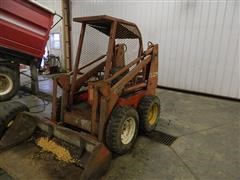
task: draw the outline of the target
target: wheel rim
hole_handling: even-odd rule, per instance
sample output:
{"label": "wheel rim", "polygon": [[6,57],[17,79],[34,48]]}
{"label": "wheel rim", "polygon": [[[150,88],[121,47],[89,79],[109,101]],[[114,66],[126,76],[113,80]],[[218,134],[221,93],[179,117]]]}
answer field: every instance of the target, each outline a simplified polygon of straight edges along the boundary
{"label": "wheel rim", "polygon": [[136,128],[136,123],[134,118],[132,117],[128,117],[128,119],[127,117],[123,123],[121,131],[121,140],[122,144],[129,144],[132,140],[134,136]]}
{"label": "wheel rim", "polygon": [[148,116],[148,121],[150,125],[153,125],[156,121],[158,117],[158,113],[159,109],[158,110],[158,106],[155,102],[155,105],[154,103],[149,111]]}
{"label": "wheel rim", "polygon": [[12,89],[13,87],[13,82],[11,78],[5,74],[1,74],[0,72],[0,94],[1,96],[4,95],[8,94]]}

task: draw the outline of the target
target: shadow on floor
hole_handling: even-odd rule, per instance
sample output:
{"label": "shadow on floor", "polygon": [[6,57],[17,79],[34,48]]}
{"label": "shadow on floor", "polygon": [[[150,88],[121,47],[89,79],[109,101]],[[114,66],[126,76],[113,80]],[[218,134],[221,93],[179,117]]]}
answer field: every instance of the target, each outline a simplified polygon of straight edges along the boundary
{"label": "shadow on floor", "polygon": [[4,170],[0,168],[0,180],[13,180],[13,178],[7,174]]}

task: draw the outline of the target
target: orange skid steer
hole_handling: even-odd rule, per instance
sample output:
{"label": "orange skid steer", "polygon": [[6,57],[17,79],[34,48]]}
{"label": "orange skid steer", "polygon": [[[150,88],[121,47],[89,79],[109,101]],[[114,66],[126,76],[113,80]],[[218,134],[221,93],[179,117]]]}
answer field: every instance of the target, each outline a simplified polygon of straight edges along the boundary
{"label": "orange skid steer", "polygon": [[[2,150],[24,141],[32,137],[36,139],[36,144],[48,151],[56,154],[56,156],[61,156],[58,152],[54,152],[50,147],[61,146],[66,150],[69,156],[66,161],[74,163],[83,168],[81,179],[87,179],[99,177],[107,170],[111,160],[111,152],[119,154],[125,154],[131,149],[135,141],[139,131],[146,133],[152,131],[158,123],[160,110],[160,102],[157,96],[155,96],[155,89],[157,85],[158,73],[158,45],[149,42],[147,50],[143,51],[143,47],[141,34],[136,24],[120,19],[104,15],[102,16],[78,17],[73,20],[82,24],[81,29],[74,67],[73,71],[68,73],[59,75],[53,78],[52,114],[51,119],[44,119],[40,117],[36,117],[26,112],[18,114],[13,124],[5,132],[0,141],[0,147]],[[56,97],[60,88],[62,97]]]}

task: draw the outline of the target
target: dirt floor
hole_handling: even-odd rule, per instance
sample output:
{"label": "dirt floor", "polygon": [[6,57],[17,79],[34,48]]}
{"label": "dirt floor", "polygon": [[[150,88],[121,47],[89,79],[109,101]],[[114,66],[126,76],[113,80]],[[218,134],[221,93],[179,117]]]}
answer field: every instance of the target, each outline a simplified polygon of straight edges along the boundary
{"label": "dirt floor", "polygon": [[[149,136],[139,136],[135,145],[131,152],[126,155],[120,156],[114,156],[111,166],[108,172],[102,179],[116,180],[125,179],[139,180],[154,179],[207,179],[211,180],[216,179],[224,179],[228,180],[235,179],[240,179],[240,130],[240,102],[200,96],[160,89],[156,91],[161,100],[162,112],[161,110],[160,120],[155,132]],[[6,152],[0,153],[0,168],[4,169],[9,175],[15,179],[77,179],[80,172],[79,168],[73,165],[59,163],[57,160],[52,164],[48,164],[48,162],[38,158],[40,150],[30,143],[26,143],[16,147]],[[37,97],[23,93],[21,98],[16,95],[15,99],[25,103],[31,107],[31,112],[38,112],[45,116],[49,116],[51,109],[51,104],[45,103]],[[163,144],[161,140],[162,135],[159,131],[176,137],[176,140],[170,145]],[[10,178],[7,174],[0,171],[0,180]],[[48,87],[47,82],[41,82],[43,90],[47,91]],[[21,150],[26,148],[27,145],[29,151]]]}

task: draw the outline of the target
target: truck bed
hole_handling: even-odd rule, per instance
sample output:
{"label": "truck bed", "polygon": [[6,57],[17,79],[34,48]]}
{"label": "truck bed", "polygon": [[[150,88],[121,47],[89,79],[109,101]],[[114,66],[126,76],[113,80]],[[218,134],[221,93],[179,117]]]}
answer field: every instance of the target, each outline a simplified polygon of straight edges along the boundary
{"label": "truck bed", "polygon": [[53,12],[49,11],[38,5],[28,0],[9,0],[5,1],[1,1],[0,6],[0,28],[1,26],[0,35],[0,47],[6,48],[27,54],[41,59],[45,51],[45,47],[49,37],[49,33],[53,22],[53,16],[54,16]]}

